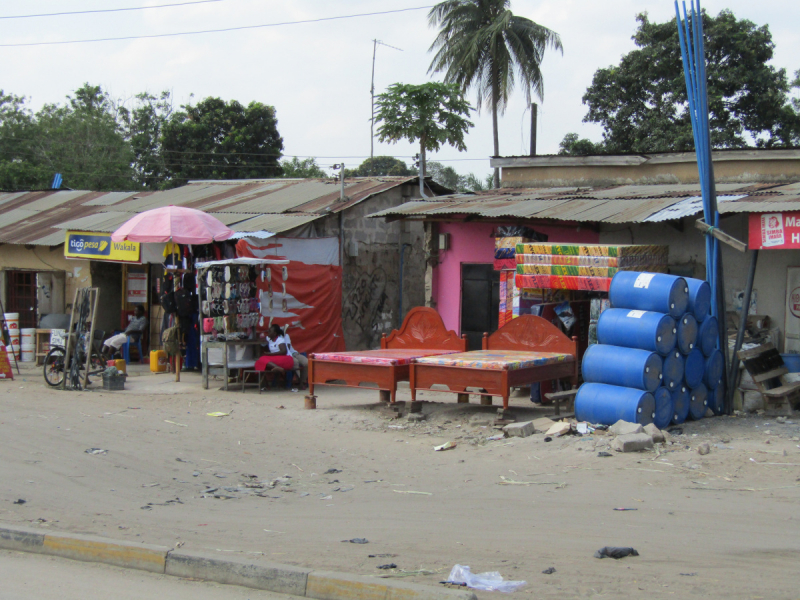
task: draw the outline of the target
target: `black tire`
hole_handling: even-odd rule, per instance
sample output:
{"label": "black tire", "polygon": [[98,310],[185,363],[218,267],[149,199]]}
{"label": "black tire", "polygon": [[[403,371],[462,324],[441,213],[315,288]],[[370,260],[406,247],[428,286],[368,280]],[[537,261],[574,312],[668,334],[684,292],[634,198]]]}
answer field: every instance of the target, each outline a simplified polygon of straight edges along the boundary
{"label": "black tire", "polygon": [[49,386],[55,387],[59,386],[63,382],[65,373],[64,362],[65,349],[61,347],[56,346],[49,351],[44,360],[43,369],[43,373],[45,381]]}

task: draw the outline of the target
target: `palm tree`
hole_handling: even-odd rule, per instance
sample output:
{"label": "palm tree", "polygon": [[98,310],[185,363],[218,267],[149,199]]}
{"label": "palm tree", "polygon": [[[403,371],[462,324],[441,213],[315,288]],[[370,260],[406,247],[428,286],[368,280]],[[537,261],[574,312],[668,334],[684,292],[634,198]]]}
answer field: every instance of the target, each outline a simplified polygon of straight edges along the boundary
{"label": "palm tree", "polygon": [[[532,90],[540,100],[543,96],[543,81],[540,65],[547,47],[563,52],[560,35],[524,17],[516,16],[510,11],[510,0],[445,0],[433,7],[428,16],[430,27],[440,26],[440,32],[428,51],[436,51],[428,73],[445,71],[445,82],[458,84],[464,90],[475,87],[478,95],[477,106],[479,110],[484,102],[489,103],[492,111],[494,144],[494,156],[499,156],[498,111],[504,112],[517,77],[525,88],[529,104]],[[499,169],[494,170],[494,187],[499,187]]]}

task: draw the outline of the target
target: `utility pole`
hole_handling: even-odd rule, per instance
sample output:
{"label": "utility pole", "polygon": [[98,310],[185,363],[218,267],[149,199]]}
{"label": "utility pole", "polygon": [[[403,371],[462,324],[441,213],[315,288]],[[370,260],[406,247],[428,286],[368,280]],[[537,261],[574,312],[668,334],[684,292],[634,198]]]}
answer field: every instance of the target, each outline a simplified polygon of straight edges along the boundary
{"label": "utility pole", "polygon": [[377,45],[382,45],[396,50],[403,51],[402,49],[386,44],[379,40],[373,38],[373,51],[372,68],[371,87],[370,91],[371,95],[371,117],[370,121],[371,127],[370,158],[374,158],[374,124],[375,88],[374,84],[375,68],[376,55]]}
{"label": "utility pole", "polygon": [[537,135],[538,113],[538,105],[535,103],[531,103],[531,126],[530,149],[530,156],[532,157],[536,156],[537,150]]}

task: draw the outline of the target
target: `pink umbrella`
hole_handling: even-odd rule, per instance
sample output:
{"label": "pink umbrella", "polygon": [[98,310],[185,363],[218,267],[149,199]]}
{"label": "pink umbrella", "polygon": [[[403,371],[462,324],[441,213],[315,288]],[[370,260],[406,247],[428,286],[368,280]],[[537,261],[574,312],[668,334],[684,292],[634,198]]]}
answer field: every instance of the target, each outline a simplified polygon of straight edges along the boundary
{"label": "pink umbrella", "polygon": [[236,233],[210,214],[194,209],[170,205],[170,206],[154,209],[138,214],[126,222],[110,236],[113,242],[129,241],[145,243],[157,243],[174,242],[182,244],[204,244],[228,239]]}

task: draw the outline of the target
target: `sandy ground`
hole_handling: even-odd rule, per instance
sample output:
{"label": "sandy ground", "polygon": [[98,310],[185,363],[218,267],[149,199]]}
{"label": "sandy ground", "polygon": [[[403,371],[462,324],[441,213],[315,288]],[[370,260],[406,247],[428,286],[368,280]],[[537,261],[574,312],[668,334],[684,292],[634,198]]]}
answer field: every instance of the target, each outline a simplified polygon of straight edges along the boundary
{"label": "sandy ground", "polygon": [[[494,429],[470,426],[470,416],[496,412],[496,407],[456,404],[454,394],[423,394],[428,420],[418,424],[399,419],[377,402],[377,391],[319,388],[317,411],[303,410],[303,395],[283,391],[266,393],[201,390],[198,374],[184,375],[180,384],[163,375],[130,377],[125,392],[58,392],[45,389],[39,371],[28,371],[22,380],[0,383],[0,521],[168,545],[183,544],[183,548],[363,574],[396,576],[437,585],[457,563],[529,582],[513,596],[545,598],[700,598],[797,598],[800,549],[800,421],[781,423],[765,417],[725,417],[689,423],[659,453],[598,455],[609,443],[609,436],[566,437],[546,443],[543,435],[487,442]],[[634,546],[641,556],[618,560],[592,558],[595,551],[606,545]],[[522,398],[512,398],[512,410],[520,421],[547,414]],[[449,441],[459,444],[452,450],[434,453],[433,446]],[[711,453],[703,457],[695,451],[700,442],[710,442]],[[398,565],[394,571],[376,569],[389,562]],[[342,542],[365,537],[369,544]],[[91,447],[108,451],[100,454],[85,453]],[[230,413],[223,417],[206,416],[215,411]],[[527,484],[503,485],[504,479]]]}

